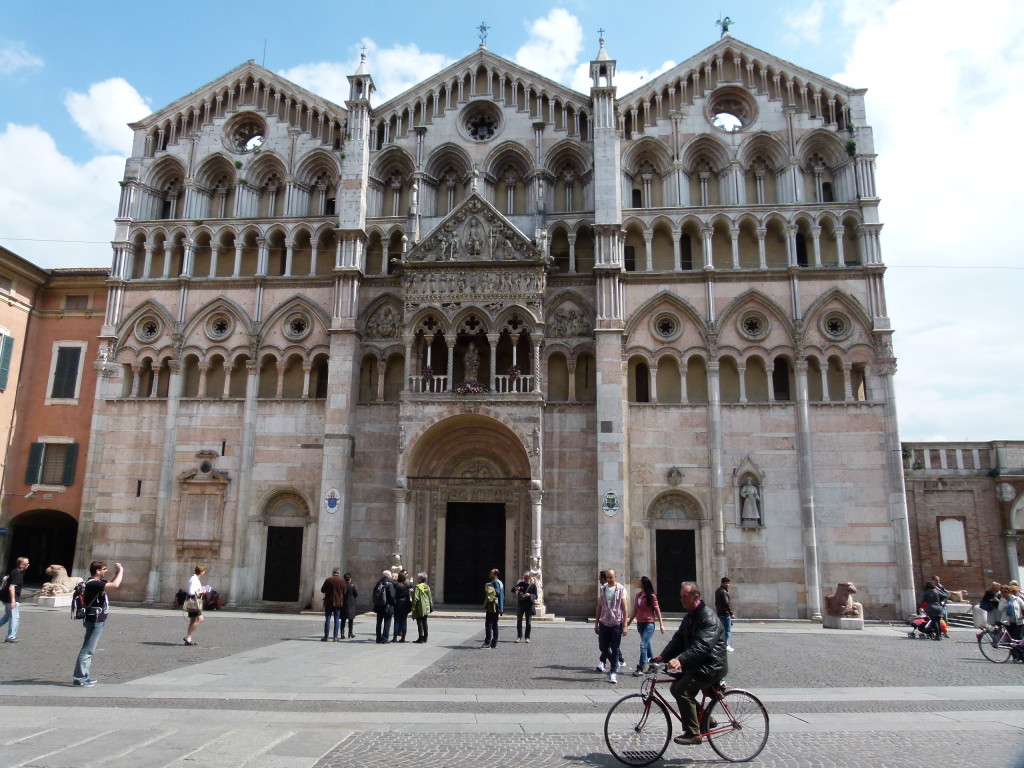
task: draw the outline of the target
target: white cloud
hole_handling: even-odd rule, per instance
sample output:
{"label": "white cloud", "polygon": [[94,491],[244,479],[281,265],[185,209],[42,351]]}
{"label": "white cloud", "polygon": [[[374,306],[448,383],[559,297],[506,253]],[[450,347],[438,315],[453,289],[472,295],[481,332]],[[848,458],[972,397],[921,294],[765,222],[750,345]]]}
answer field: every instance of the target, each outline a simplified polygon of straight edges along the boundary
{"label": "white cloud", "polygon": [[[1011,0],[994,0],[981,15],[974,8],[945,0],[898,0],[864,14],[860,0],[850,0],[843,16],[860,26],[844,69],[835,79],[853,86],[867,86],[867,117],[875,132],[885,261],[893,268],[887,274],[888,303],[894,326],[902,439],[1024,439],[1024,410],[1017,406],[1024,369],[1017,333],[1020,271],[958,268],[982,265],[1020,266],[1020,246],[1012,226],[1024,204],[1024,192],[1008,163],[1005,127],[1023,120],[1024,61],[1018,43],[1024,36],[1024,6]],[[910,264],[948,269],[899,269]]]}
{"label": "white cloud", "polygon": [[548,15],[534,21],[530,27],[528,40],[515,54],[513,58],[517,63],[561,83],[569,83],[582,50],[583,32],[579,20],[564,9],[555,8]]}
{"label": "white cloud", "polygon": [[[360,42],[367,48],[367,70],[373,78],[377,90],[373,100],[373,104],[380,104],[403,92],[423,80],[426,75],[436,73],[451,64],[453,60],[441,54],[423,52],[414,44],[381,48],[371,39],[365,38]],[[359,54],[344,62],[318,62],[300,65],[280,72],[282,76],[338,104],[343,104],[349,95],[349,85],[347,77],[355,72],[359,65]]]}
{"label": "white cloud", "polygon": [[37,69],[44,66],[44,60],[28,52],[23,42],[9,41],[0,39],[0,73],[9,74],[22,69]]}
{"label": "white cloud", "polygon": [[120,196],[117,181],[123,173],[125,158],[116,156],[96,157],[81,166],[60,153],[50,135],[38,127],[8,124],[0,134],[0,166],[5,170],[0,176],[0,243],[17,254],[44,268],[83,266],[98,267],[108,266],[111,258],[112,218]]}
{"label": "white cloud", "polygon": [[131,152],[133,135],[127,124],[145,117],[153,111],[149,105],[128,82],[121,78],[112,78],[92,85],[86,94],[71,92],[65,98],[65,106],[76,123],[100,151],[117,153],[127,157]]}
{"label": "white cloud", "polygon": [[785,22],[797,38],[816,43],[821,41],[821,30],[825,9],[823,0],[814,0],[807,8],[800,11],[787,14]]}

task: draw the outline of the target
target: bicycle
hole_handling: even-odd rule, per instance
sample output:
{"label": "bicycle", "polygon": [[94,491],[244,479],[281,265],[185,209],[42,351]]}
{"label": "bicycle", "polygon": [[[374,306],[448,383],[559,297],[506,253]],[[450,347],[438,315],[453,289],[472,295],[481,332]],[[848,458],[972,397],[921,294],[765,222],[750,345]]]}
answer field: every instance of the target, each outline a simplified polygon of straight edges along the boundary
{"label": "bicycle", "polygon": [[992,663],[1006,663],[1011,657],[1017,660],[1024,661],[1024,652],[1017,640],[1013,639],[1010,635],[1007,627],[1000,622],[979,631],[977,638],[978,644],[983,656]]}
{"label": "bicycle", "polygon": [[[627,695],[613,704],[606,717],[604,729],[605,741],[613,756],[622,763],[633,766],[646,766],[659,759],[667,748],[672,735],[672,725],[669,712],[682,724],[681,717],[673,705],[657,688],[657,683],[672,683],[672,677],[658,678],[658,673],[668,671],[665,665],[649,664],[644,671],[645,678],[638,693]],[[764,749],[769,733],[769,716],[763,704],[750,692],[735,688],[728,688],[724,682],[703,689],[698,714],[700,733],[720,757],[730,762],[745,762],[753,759]]]}

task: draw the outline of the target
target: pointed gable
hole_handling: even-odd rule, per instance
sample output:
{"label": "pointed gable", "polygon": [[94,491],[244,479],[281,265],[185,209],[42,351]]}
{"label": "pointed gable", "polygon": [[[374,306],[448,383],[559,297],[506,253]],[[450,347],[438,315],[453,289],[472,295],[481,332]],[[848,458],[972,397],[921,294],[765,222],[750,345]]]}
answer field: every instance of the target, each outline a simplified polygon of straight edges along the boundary
{"label": "pointed gable", "polygon": [[467,199],[441,220],[439,224],[422,240],[410,249],[405,261],[412,262],[456,261],[463,262],[525,261],[542,261],[544,257],[531,241],[491,204],[474,191]]}

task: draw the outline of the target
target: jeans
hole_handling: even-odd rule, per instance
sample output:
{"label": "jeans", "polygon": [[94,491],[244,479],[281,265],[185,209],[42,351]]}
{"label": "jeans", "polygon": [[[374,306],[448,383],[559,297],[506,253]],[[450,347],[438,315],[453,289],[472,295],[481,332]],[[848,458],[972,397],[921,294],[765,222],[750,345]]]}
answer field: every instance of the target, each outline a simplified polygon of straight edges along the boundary
{"label": "jeans", "polygon": [[328,637],[332,619],[333,617],[333,639],[339,639],[339,631],[343,622],[341,618],[343,608],[324,607],[325,614],[324,637]]}
{"label": "jeans", "polygon": [[20,621],[20,603],[16,601],[12,609],[10,602],[4,602],[4,617],[0,621],[0,626],[10,623],[6,639],[11,640],[16,639]]}
{"label": "jeans", "polygon": [[76,663],[73,680],[83,684],[89,679],[89,673],[93,656],[101,634],[105,626],[105,622],[88,621],[84,622],[85,631],[84,640]]}
{"label": "jeans", "polygon": [[381,643],[385,643],[389,641],[392,621],[392,615],[393,609],[389,607],[386,611],[376,611],[376,642]]}
{"label": "jeans", "polygon": [[531,635],[532,615],[532,605],[528,605],[517,609],[517,638],[524,638],[523,629],[523,620],[525,615],[525,639],[529,640]]}
{"label": "jeans", "polygon": [[610,668],[612,672],[615,672],[617,665],[622,664],[620,648],[622,625],[608,626],[610,625],[599,624],[599,645],[602,662],[606,659],[610,661]]}
{"label": "jeans", "polygon": [[725,631],[725,640],[727,648],[731,646],[732,617],[728,615],[718,615],[719,619]]}
{"label": "jeans", "polygon": [[488,645],[495,648],[498,640],[498,623],[499,613],[485,612],[485,636],[484,645]]}
{"label": "jeans", "polygon": [[407,633],[407,621],[409,613],[407,612],[396,611],[394,618],[394,627],[393,640],[404,639]]}
{"label": "jeans", "polygon": [[638,665],[638,669],[643,669],[654,655],[652,651],[651,642],[655,629],[655,624],[652,622],[637,622],[637,629],[640,640],[640,657]]}

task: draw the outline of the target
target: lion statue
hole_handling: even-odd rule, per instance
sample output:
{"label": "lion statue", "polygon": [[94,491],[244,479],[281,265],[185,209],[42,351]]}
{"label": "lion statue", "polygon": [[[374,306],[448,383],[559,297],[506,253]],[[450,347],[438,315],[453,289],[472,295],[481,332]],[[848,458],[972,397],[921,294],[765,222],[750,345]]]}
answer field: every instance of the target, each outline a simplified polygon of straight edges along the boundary
{"label": "lion statue", "polygon": [[948,590],[949,602],[954,603],[964,603],[968,602],[967,598],[969,594],[967,590]]}
{"label": "lion statue", "polygon": [[84,580],[79,577],[69,577],[65,568],[61,565],[56,564],[48,567],[45,572],[51,581],[42,584],[42,594],[45,596],[51,596],[63,594],[69,594],[73,592],[75,586]]}
{"label": "lion statue", "polygon": [[863,618],[864,614],[862,604],[853,601],[852,596],[857,593],[856,587],[851,582],[840,582],[834,594],[825,594],[826,615],[841,618]]}

